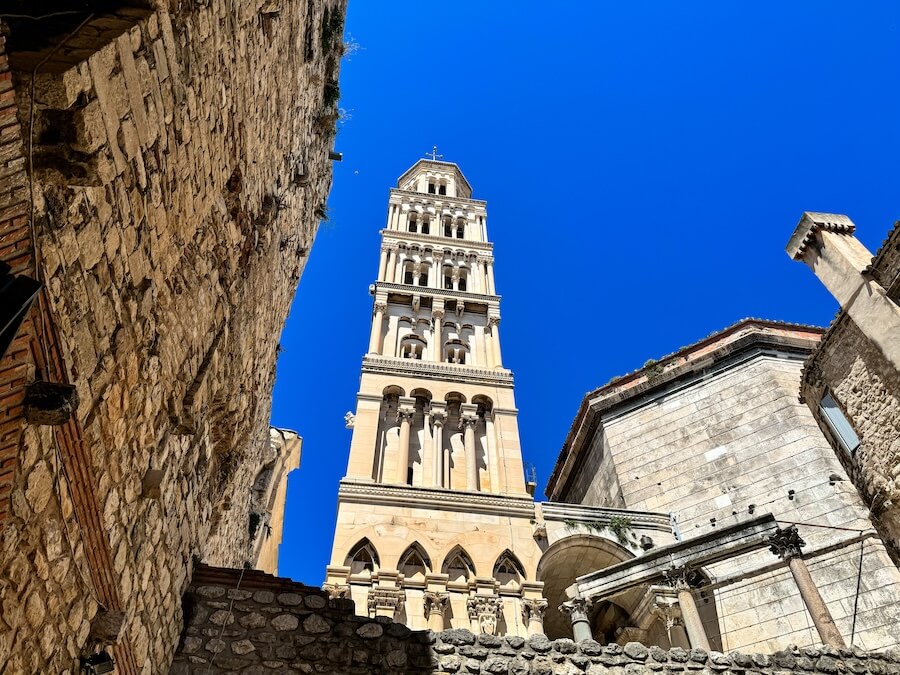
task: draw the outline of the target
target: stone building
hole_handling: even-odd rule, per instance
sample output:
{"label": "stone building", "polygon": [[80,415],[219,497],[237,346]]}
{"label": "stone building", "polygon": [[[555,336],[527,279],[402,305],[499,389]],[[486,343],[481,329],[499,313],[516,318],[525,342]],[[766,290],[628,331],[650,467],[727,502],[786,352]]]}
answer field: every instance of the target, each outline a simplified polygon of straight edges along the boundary
{"label": "stone building", "polygon": [[874,521],[891,546],[896,558],[900,553],[900,374],[900,224],[896,224],[874,257],[854,236],[855,225],[846,215],[805,212],[787,247],[790,256],[807,264],[841,305],[838,315],[807,362],[802,379],[801,394],[872,513]]}
{"label": "stone building", "polygon": [[900,575],[810,411],[797,400],[802,364],[819,342],[821,329],[749,319],[586,395],[547,486],[548,502],[536,503],[523,476],[511,372],[504,367],[498,334],[499,303],[492,272],[493,248],[487,237],[485,201],[478,201],[457,164],[425,159],[410,168],[391,191],[374,296],[372,331],[362,370],[347,471],[339,487],[337,527],[325,586],[334,598],[351,598],[361,613],[401,622],[414,629],[470,628],[474,633],[559,638],[725,650],[776,651],[789,645],[850,644],[877,650],[894,645]]}
{"label": "stone building", "polygon": [[251,0],[247,2],[143,3],[87,0],[60,11],[58,2],[7,2],[2,9],[42,18],[9,18],[0,50],[0,305],[3,314],[0,371],[0,671],[11,673],[78,673],[78,659],[109,651],[119,673],[167,673],[183,624],[181,600],[196,561],[235,567],[258,564],[274,571],[286,472],[297,463],[300,441],[290,434],[270,436],[269,413],[278,338],[329,193],[344,3],[327,0]]}

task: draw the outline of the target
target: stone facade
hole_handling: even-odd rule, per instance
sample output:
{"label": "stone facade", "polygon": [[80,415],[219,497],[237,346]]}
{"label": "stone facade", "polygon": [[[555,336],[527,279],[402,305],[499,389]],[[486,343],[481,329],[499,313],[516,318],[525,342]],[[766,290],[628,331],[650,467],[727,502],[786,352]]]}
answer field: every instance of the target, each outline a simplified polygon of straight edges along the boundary
{"label": "stone facade", "polygon": [[372,619],[355,615],[352,601],[331,598],[320,590],[250,571],[241,574],[238,570],[208,570],[200,568],[188,593],[188,621],[171,671],[172,675],[271,672],[285,673],[400,674],[461,673],[513,675],[636,675],[644,673],[756,673],[761,675],[799,673],[895,675],[900,672],[900,650],[872,653],[855,648],[846,650],[790,646],[773,654],[726,653],[696,649],[647,647],[637,642],[604,645],[592,640],[577,642],[566,638],[551,640],[541,634],[530,637],[478,635],[464,629],[414,631],[385,617]]}
{"label": "stone facade", "polygon": [[[583,403],[546,489],[551,500],[668,512],[677,520],[680,537],[686,541],[769,512],[780,522],[797,524],[807,545],[802,551],[813,580],[845,641],[867,648],[880,649],[895,645],[899,615],[895,599],[900,591],[900,574],[872,529],[868,514],[807,407],[796,400],[803,361],[817,345],[822,330],[749,319],[590,393]],[[794,643],[805,647],[820,642],[788,567],[765,549],[703,566],[694,589],[706,635],[716,649],[773,652]],[[665,645],[667,637],[652,625],[648,640]],[[630,615],[638,605],[621,598],[614,602]],[[855,601],[861,551],[863,570],[859,599]]]}
{"label": "stone facade", "polygon": [[[181,598],[195,560],[238,566],[272,558],[253,523],[284,491],[274,482],[253,493],[274,452],[268,422],[278,338],[322,214],[329,188],[344,4],[312,0],[190,3],[177,11],[113,9],[106,3],[93,14],[31,32],[16,21],[9,29],[9,61],[0,53],[0,262],[45,284],[41,294],[0,365],[0,615],[0,670],[7,672],[71,672],[79,657],[112,642],[118,673],[166,673],[181,629]],[[75,387],[55,426],[47,426],[47,416],[29,418],[25,387],[35,380]],[[112,635],[103,627],[120,619],[124,627]]]}
{"label": "stone facade", "polygon": [[[809,264],[841,304],[841,310],[805,366],[800,397],[806,402],[873,515],[873,521],[889,543],[896,559],[900,556],[900,355],[897,328],[900,324],[900,224],[896,225],[874,257],[853,237],[853,225],[849,218],[832,214],[813,214],[804,217],[798,229],[810,239],[801,251],[799,246],[789,247],[789,253]],[[830,424],[821,404],[826,395],[832,398],[857,435],[858,447],[848,448]],[[881,300],[859,311],[856,296]],[[839,219],[846,224],[842,230],[817,223]],[[844,261],[844,265],[825,265],[829,256]],[[848,292],[854,288],[862,293]]]}

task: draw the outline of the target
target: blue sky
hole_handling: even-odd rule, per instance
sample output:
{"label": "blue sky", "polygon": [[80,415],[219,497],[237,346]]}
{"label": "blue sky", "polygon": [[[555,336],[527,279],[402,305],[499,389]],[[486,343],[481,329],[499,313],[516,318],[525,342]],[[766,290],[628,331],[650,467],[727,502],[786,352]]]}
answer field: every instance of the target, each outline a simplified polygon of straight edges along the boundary
{"label": "blue sky", "polygon": [[345,161],[336,164],[329,220],[321,226],[281,341],[272,423],[297,430],[304,438],[302,468],[290,477],[279,573],[310,584],[321,584],[331,549],[338,482],[345,472],[351,432],[344,428],[343,413],[354,410],[361,358],[367,348],[372,300],[366,289],[375,279],[389,187],[432,145],[463,169],[477,197],[488,201],[488,229],[495,246],[496,283],[502,300],[504,364],[514,370],[524,461],[536,466],[541,492],[584,392],[748,316],[827,326],[838,307],[806,267],[788,259],[783,248],[804,209],[850,214],[865,245],[874,252],[897,216],[900,88],[900,2],[600,2],[560,3],[468,1],[421,3],[350,0],[346,30],[363,48],[342,66],[341,105],[352,113],[335,142]]}

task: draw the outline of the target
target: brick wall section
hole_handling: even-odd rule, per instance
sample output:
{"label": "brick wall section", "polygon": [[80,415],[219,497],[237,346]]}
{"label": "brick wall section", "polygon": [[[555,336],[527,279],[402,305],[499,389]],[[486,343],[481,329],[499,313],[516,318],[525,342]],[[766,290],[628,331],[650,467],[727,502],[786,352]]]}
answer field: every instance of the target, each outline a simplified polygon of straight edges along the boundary
{"label": "brick wall section", "polygon": [[900,673],[900,649],[873,654],[856,648],[839,651],[829,647],[799,649],[792,647],[769,655],[659,649],[635,643],[601,645],[591,639],[577,644],[567,638],[551,641],[542,635],[528,638],[475,635],[463,629],[411,632],[408,628],[384,618],[370,619],[355,615],[352,601],[332,600],[320,590],[254,572],[205,568],[198,570],[190,587],[188,621],[171,670],[172,675],[277,672],[285,674],[314,673],[348,675],[458,673],[502,675],[640,675],[644,673],[711,673],[761,675],[797,673],[846,673],[884,675]]}
{"label": "brick wall section", "polygon": [[[26,326],[3,367],[14,364],[0,386],[12,405],[0,413],[7,513],[0,540],[0,672],[66,672],[85,651],[91,623],[99,605],[126,611],[124,637],[116,655],[120,672],[167,673],[181,627],[181,599],[195,559],[236,566],[253,561],[248,523],[250,486],[270,454],[268,420],[278,338],[307,257],[330,186],[335,107],[325,103],[325,84],[338,73],[340,31],[334,22],[323,32],[325,9],[343,19],[344,4],[325,0],[190,3],[179,13],[154,12],[70,70],[36,77],[33,130],[27,128],[31,106],[29,73],[13,73],[18,122],[35,140],[35,232],[44,290],[42,320]],[[35,378],[45,348],[50,360],[45,378],[75,384],[81,402],[72,422],[60,428],[22,426],[17,409],[23,377]],[[25,181],[21,147],[5,144],[16,132],[5,116],[0,135],[0,195],[10,195],[12,181]],[[26,217],[14,218],[1,206],[0,256],[29,251],[31,234]],[[160,499],[142,497],[142,480],[149,468],[164,470]],[[12,102],[8,78],[0,80],[0,104]],[[27,347],[30,336],[43,325],[48,333]]]}

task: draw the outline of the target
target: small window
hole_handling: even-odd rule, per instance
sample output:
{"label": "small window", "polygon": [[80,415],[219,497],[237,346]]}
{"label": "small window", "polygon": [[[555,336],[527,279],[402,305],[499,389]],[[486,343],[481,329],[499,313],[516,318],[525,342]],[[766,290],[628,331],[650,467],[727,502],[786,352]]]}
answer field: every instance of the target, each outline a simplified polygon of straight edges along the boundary
{"label": "small window", "polygon": [[827,424],[841,446],[847,453],[851,454],[857,449],[860,444],[859,438],[855,431],[835,400],[827,391],[820,402],[820,409],[824,416]]}
{"label": "small window", "polygon": [[447,186],[444,184],[440,184],[438,194],[441,195],[446,195],[447,193]]}
{"label": "small window", "polygon": [[409,216],[408,225],[408,231],[413,233],[417,232],[417,215],[413,214]]}
{"label": "small window", "polygon": [[405,271],[404,278],[404,283],[410,285],[414,285],[414,275],[413,270],[409,269]]}
{"label": "small window", "polygon": [[429,182],[428,185],[428,193],[431,194],[435,194],[435,185],[433,182]]}
{"label": "small window", "polygon": [[427,286],[428,280],[428,273],[424,272],[420,274],[419,279],[419,286],[423,287]]}
{"label": "small window", "polygon": [[464,238],[464,225],[461,223],[457,224],[456,237],[461,239]]}
{"label": "small window", "polygon": [[467,282],[465,277],[461,276],[459,279],[458,284],[458,290],[461,291],[465,291],[467,290],[466,286]]}
{"label": "small window", "polygon": [[425,219],[427,220],[423,220],[421,231],[421,233],[426,234],[430,234],[430,224],[429,220]]}

